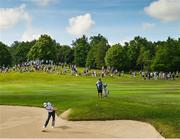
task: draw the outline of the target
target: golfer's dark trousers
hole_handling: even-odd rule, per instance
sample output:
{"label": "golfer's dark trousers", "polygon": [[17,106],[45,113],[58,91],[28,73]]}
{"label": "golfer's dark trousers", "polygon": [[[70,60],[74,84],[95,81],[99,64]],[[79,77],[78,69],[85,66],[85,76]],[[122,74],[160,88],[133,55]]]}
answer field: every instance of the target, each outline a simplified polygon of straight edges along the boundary
{"label": "golfer's dark trousers", "polygon": [[48,124],[51,117],[52,115],[52,126],[56,125],[55,124],[55,111],[51,112],[48,112],[48,117],[46,121],[44,126],[46,127]]}

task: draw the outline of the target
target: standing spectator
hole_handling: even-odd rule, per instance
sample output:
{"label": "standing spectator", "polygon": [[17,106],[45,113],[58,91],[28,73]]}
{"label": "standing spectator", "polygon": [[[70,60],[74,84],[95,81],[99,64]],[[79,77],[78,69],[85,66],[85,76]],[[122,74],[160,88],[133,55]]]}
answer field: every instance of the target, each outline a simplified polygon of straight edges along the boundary
{"label": "standing spectator", "polygon": [[96,83],[98,94],[98,96],[101,100],[102,98],[102,94],[103,84],[101,80],[101,78],[99,78],[99,79]]}

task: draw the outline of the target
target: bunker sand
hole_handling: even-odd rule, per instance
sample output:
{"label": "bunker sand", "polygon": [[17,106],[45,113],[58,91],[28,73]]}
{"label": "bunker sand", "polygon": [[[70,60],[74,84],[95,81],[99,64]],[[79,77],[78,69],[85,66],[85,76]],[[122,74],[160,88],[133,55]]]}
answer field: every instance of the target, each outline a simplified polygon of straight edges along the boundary
{"label": "bunker sand", "polygon": [[12,138],[10,137],[19,138],[35,138],[33,137],[40,138],[57,138],[59,137],[64,138],[68,137],[79,138],[81,137],[86,138],[94,138],[92,137],[101,138],[114,138],[118,137],[127,138],[163,138],[155,129],[154,127],[147,123],[129,120],[125,120],[103,121],[70,121],[64,120],[56,116],[56,127],[52,129],[51,126],[51,120],[46,130],[42,133],[42,127],[47,117],[47,113],[44,109],[32,107],[16,106],[0,106],[0,138]]}

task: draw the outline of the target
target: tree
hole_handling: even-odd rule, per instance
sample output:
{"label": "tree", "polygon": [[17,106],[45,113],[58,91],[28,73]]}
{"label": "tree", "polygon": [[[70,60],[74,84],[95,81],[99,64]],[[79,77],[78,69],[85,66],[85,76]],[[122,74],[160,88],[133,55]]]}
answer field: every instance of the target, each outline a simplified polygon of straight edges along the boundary
{"label": "tree", "polygon": [[23,42],[19,43],[17,47],[16,46],[16,51],[14,57],[16,65],[17,64],[24,62],[28,60],[28,55],[27,57],[29,50],[30,52],[31,47],[35,44],[35,41],[30,41],[32,42]]}
{"label": "tree", "polygon": [[36,42],[37,41],[32,41],[30,42],[22,42],[17,46],[17,50],[15,55],[16,63],[19,63],[24,62],[28,60],[28,53],[32,47]]}
{"label": "tree", "polygon": [[148,70],[148,72],[151,68],[150,67],[152,60],[153,56],[154,58],[155,53],[155,49],[153,44],[145,39],[144,38],[144,42],[142,46],[141,44],[140,51],[137,61],[137,65],[142,68],[138,68],[142,70]]}
{"label": "tree", "polygon": [[149,71],[150,70],[151,58],[152,57],[151,54],[150,50],[147,50],[141,49],[140,54],[137,60],[137,64],[141,66],[141,70],[148,70]]}
{"label": "tree", "polygon": [[153,70],[162,71],[168,71],[170,67],[170,61],[168,53],[168,50],[163,48],[160,48],[156,53],[155,57],[152,64],[152,68]]}
{"label": "tree", "polygon": [[100,67],[105,66],[105,63],[104,58],[108,49],[109,49],[109,47],[107,39],[103,36],[99,34],[97,36],[93,36],[89,39],[91,40],[90,43],[91,48],[89,52],[87,57],[86,64],[87,67],[96,68],[102,68]]}
{"label": "tree", "polygon": [[105,66],[105,60],[104,60],[106,53],[109,48],[109,46],[106,41],[100,41],[97,45],[96,57],[95,60],[96,64],[96,68],[100,69],[101,68],[103,67],[101,66]]}
{"label": "tree", "polygon": [[166,42],[158,42],[157,45],[157,50],[151,66],[153,70],[162,71],[176,71],[180,69],[180,45],[177,40],[176,40],[169,38],[168,39]]}
{"label": "tree", "polygon": [[[165,41],[151,42],[146,39],[139,36],[136,37],[128,43],[127,41],[123,47],[119,44],[114,45],[113,48],[110,48],[108,41],[105,37],[100,34],[90,37],[90,42],[88,42],[88,38],[84,35],[80,38],[76,39],[73,43],[73,47],[66,45],[61,45],[55,42],[51,37],[47,35],[43,35],[37,40],[30,42],[21,42],[15,41],[9,48],[1,42],[0,44],[1,46],[1,66],[3,62],[4,65],[14,64],[18,64],[25,61],[30,60],[37,60],[35,59],[44,60],[52,60],[56,63],[60,62],[70,64],[68,63],[73,63],[78,66],[94,68],[98,68],[99,69],[103,66],[111,66],[115,67],[119,69],[128,70],[144,70],[167,71],[175,71],[180,70],[180,38],[176,39],[169,38]],[[4,60],[7,56],[9,59]],[[4,55],[5,52],[8,55]],[[10,55],[7,53],[10,52]]]}
{"label": "tree", "polygon": [[[148,48],[149,42],[145,39],[147,38],[142,38],[138,36],[136,37],[131,41],[129,43],[128,50],[127,54],[128,53],[129,58],[130,62],[130,67],[129,67],[132,71],[132,69],[135,70],[139,70],[141,69],[143,64],[144,64],[144,62],[142,58],[145,57],[143,56],[144,50],[146,50]],[[138,60],[139,56],[142,52],[142,55],[140,57],[141,59]]]}
{"label": "tree", "polygon": [[0,66],[6,66],[11,65],[12,61],[11,62],[12,58],[10,52],[8,50],[6,45],[1,42],[0,43]]}
{"label": "tree", "polygon": [[88,53],[86,61],[86,67],[95,68],[96,68],[95,56],[96,54],[96,48],[95,47],[91,47],[90,51]]}
{"label": "tree", "polygon": [[73,45],[74,49],[73,47],[74,51],[74,63],[78,66],[84,67],[85,65],[88,52],[89,52],[90,46],[88,42],[88,38],[84,35],[80,38],[76,39],[76,41],[74,41],[72,45]]}
{"label": "tree", "polygon": [[15,56],[17,52],[17,49],[18,45],[22,42],[15,41],[10,45],[12,46],[8,47],[8,49],[11,55],[12,59],[12,65],[17,64],[19,63],[16,63],[16,59]]}
{"label": "tree", "polygon": [[119,70],[126,70],[128,65],[128,58],[127,54],[123,48],[120,44],[116,44],[114,45],[110,48],[108,50],[105,57],[105,61],[107,66],[113,67],[118,69]]}
{"label": "tree", "polygon": [[57,52],[58,50],[57,55],[57,56],[59,62],[70,64],[68,63],[73,63],[74,56],[73,53],[74,53],[72,48],[70,46],[66,45],[60,46],[60,44],[57,48]]}
{"label": "tree", "polygon": [[53,39],[49,36],[47,35],[41,35],[40,37],[30,50],[28,54],[28,58],[32,60],[51,60],[55,61],[57,60],[56,49],[56,44],[55,40],[51,40]]}

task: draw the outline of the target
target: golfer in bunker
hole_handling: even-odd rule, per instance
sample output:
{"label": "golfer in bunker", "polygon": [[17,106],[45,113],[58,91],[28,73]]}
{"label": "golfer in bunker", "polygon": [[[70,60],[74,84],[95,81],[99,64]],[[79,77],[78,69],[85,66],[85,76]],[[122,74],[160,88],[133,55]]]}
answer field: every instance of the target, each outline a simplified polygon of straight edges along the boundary
{"label": "golfer in bunker", "polygon": [[49,102],[44,102],[43,104],[44,108],[48,111],[48,117],[43,127],[44,128],[46,128],[48,124],[51,117],[52,117],[52,128],[54,128],[55,124],[55,110],[51,103]]}

